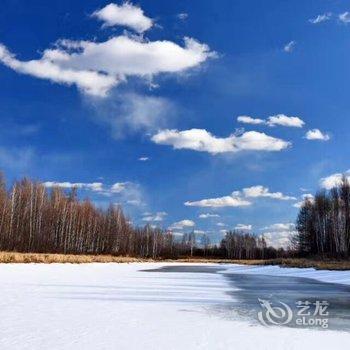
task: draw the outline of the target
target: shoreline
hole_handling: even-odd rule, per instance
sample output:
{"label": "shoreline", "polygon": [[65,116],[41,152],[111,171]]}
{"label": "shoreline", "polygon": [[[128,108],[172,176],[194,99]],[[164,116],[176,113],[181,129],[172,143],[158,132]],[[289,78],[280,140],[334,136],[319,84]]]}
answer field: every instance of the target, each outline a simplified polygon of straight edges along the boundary
{"label": "shoreline", "polygon": [[41,253],[0,252],[0,264],[17,263],[42,263],[46,264],[57,263],[70,263],[74,264],[91,263],[124,263],[147,262],[169,262],[178,263],[182,262],[191,263],[206,263],[229,264],[258,265],[277,265],[281,267],[314,268],[317,270],[350,270],[350,260],[329,260],[298,258],[279,258],[275,259],[251,260],[221,259],[210,258],[184,257],[176,259],[161,259],[141,258],[126,256],[98,255],[84,255]]}

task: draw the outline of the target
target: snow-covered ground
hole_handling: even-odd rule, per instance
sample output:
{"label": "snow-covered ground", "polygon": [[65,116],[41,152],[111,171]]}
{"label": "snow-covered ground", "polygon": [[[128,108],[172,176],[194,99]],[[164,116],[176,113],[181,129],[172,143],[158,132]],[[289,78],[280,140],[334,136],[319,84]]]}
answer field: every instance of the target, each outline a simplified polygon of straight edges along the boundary
{"label": "snow-covered ground", "polygon": [[[283,328],[271,328],[251,324],[233,317],[224,317],[219,313],[214,311],[214,305],[229,303],[233,298],[225,292],[235,289],[226,279],[224,273],[252,273],[309,277],[332,282],[350,283],[349,272],[324,272],[311,269],[281,269],[277,267],[255,267],[235,265],[224,265],[227,270],[217,274],[205,273],[146,272],[140,270],[159,268],[170,264],[160,263],[133,264],[84,264],[80,265],[62,264],[16,264],[0,265],[0,311],[0,349],[8,350],[75,349],[116,349],[120,350],[127,349],[192,349],[280,349],[338,349],[350,344],[350,335],[346,332]],[[220,266],[213,264],[204,266]]]}

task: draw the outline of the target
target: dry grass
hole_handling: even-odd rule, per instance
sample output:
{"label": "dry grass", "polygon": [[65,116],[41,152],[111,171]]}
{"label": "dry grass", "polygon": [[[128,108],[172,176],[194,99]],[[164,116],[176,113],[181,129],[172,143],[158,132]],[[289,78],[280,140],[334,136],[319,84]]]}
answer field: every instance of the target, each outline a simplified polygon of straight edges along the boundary
{"label": "dry grass", "polygon": [[[314,259],[292,258],[288,258],[286,259],[282,259],[260,260],[255,260],[253,264],[260,265],[278,265],[282,267],[290,267],[309,268],[311,267],[320,270],[350,270],[350,260],[332,260],[328,259],[322,260]],[[245,263],[251,263],[246,261]]]}
{"label": "dry grass", "polygon": [[76,264],[85,263],[108,263],[112,262],[119,263],[127,263],[136,262],[151,261],[153,260],[142,259],[124,256],[118,257],[119,256],[103,255],[83,255],[61,254],[30,253],[6,252],[0,252],[0,263],[78,263]]}
{"label": "dry grass", "polygon": [[235,260],[223,259],[201,258],[185,258],[180,258],[175,260],[169,259],[162,259],[158,260],[137,258],[125,256],[99,255],[83,255],[61,254],[30,253],[8,252],[0,252],[0,263],[72,263],[76,264],[85,263],[122,263],[145,262],[153,262],[157,261],[168,262],[179,262],[202,263],[219,263],[223,264],[228,263],[232,263],[252,265],[278,265],[282,267],[292,267],[307,268],[312,267],[316,269],[339,270],[350,270],[350,260],[330,260],[300,259],[296,258],[290,259],[278,259],[256,260]]}

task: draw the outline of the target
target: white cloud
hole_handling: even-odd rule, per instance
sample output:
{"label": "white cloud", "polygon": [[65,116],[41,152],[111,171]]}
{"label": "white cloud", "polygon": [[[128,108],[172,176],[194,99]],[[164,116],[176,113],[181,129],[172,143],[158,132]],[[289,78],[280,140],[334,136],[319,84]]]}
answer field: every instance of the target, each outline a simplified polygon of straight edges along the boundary
{"label": "white cloud", "polygon": [[221,216],[217,214],[203,213],[204,214],[201,214],[200,213],[199,218],[203,219],[212,218],[216,218]]}
{"label": "white cloud", "polygon": [[143,221],[152,222],[159,222],[164,220],[164,218],[167,214],[166,212],[162,211],[163,212],[158,212],[154,214],[152,214],[146,213],[149,215],[145,215],[142,219]]}
{"label": "white cloud", "polygon": [[36,156],[35,150],[30,147],[10,148],[6,147],[0,147],[0,162],[2,170],[9,169],[19,171],[23,171],[27,169],[32,167],[37,157]]}
{"label": "white cloud", "polygon": [[119,193],[125,190],[128,183],[129,182],[118,182],[114,184],[111,187],[111,192],[115,193]]}
{"label": "white cloud", "polygon": [[301,208],[305,202],[305,199],[307,199],[312,202],[314,201],[314,197],[313,195],[309,193],[306,193],[301,196],[302,200],[298,202],[293,204],[293,207],[297,208]]}
{"label": "white cloud", "polygon": [[9,52],[4,45],[0,44],[0,60],[3,64],[19,73],[30,75],[42,79],[46,79],[61,84],[71,85],[75,84],[80,90],[88,94],[98,96],[105,96],[106,94],[112,87],[117,85],[118,81],[117,77],[100,73],[100,72],[87,69],[82,69],[64,68],[50,59],[43,57],[39,60],[21,61],[15,58],[13,54]]}
{"label": "white cloud", "polygon": [[157,144],[170,145],[175,149],[187,149],[215,154],[229,152],[252,151],[280,151],[292,145],[287,141],[269,136],[264,133],[253,131],[245,132],[240,135],[235,135],[233,134],[228,137],[224,138],[213,136],[211,133],[204,129],[193,129],[181,131],[174,129],[165,129],[152,136],[151,140]]}
{"label": "white cloud", "polygon": [[148,133],[154,132],[159,128],[165,126],[176,114],[176,107],[172,102],[165,98],[157,96],[151,96],[143,95],[133,92],[119,92],[117,93],[112,93],[109,99],[86,99],[87,105],[94,108],[97,121],[107,125],[111,128],[112,135],[118,139],[123,138],[130,133],[139,133],[137,132]]}
{"label": "white cloud", "polygon": [[250,225],[242,224],[238,224],[233,228],[236,230],[247,231],[251,231],[252,229],[252,225],[248,224]]}
{"label": "white cloud", "polygon": [[202,235],[206,234],[206,231],[202,230],[195,230],[193,231],[195,234]]}
{"label": "white cloud", "polygon": [[144,15],[143,9],[125,1],[122,5],[111,3],[99,10],[94,12],[91,16],[95,17],[104,22],[104,26],[114,26],[118,25],[128,27],[140,33],[146,31],[152,27],[153,23],[152,19]]}
{"label": "white cloud", "polygon": [[243,191],[245,197],[250,198],[256,198],[263,197],[275,199],[280,200],[294,200],[297,198],[290,196],[284,195],[283,193],[279,192],[271,192],[270,193],[269,188],[260,185],[254,186],[248,188],[244,188]]}
{"label": "white cloud", "polygon": [[177,16],[177,18],[183,21],[185,21],[188,17],[188,13],[179,13]]}
{"label": "white cloud", "polygon": [[268,188],[258,185],[247,188],[245,188],[241,191],[234,191],[231,195],[227,196],[198,200],[200,201],[188,201],[183,204],[187,206],[206,207],[242,207],[251,205],[253,203],[249,200],[252,198],[257,198],[261,197],[274,199],[279,200],[295,200],[295,197],[287,196],[280,192],[270,192]]}
{"label": "white cloud", "polygon": [[288,127],[295,127],[300,128],[304,126],[305,122],[301,119],[298,117],[289,117],[283,114],[276,114],[278,115],[270,116],[267,121],[267,125],[272,126],[276,126],[276,125]]}
{"label": "white cloud", "polygon": [[263,233],[261,236],[264,237],[268,246],[272,246],[276,248],[288,248],[291,242],[291,238],[296,234],[295,224],[291,223],[276,223],[266,227],[262,229],[268,231]]}
{"label": "white cloud", "polygon": [[249,116],[238,116],[237,119],[238,122],[249,124],[257,125],[262,124],[266,124],[266,121],[262,119],[257,118],[253,118]]}
{"label": "white cloud", "polygon": [[288,231],[278,231],[266,232],[262,235],[265,239],[266,242],[268,246],[271,246],[277,248],[283,248],[285,249],[289,247],[291,242],[291,238],[295,235],[296,231],[292,231],[286,230]]}
{"label": "white cloud", "polygon": [[294,51],[296,44],[296,40],[295,42],[294,40],[289,42],[284,46],[283,50],[288,53],[290,53]]}
{"label": "white cloud", "polygon": [[48,181],[43,183],[44,186],[48,188],[58,187],[66,189],[76,188],[78,189],[91,190],[96,192],[100,192],[103,191],[103,184],[99,182],[89,183],[82,183],[62,182]]}
{"label": "white cloud", "polygon": [[252,203],[248,201],[245,199],[239,197],[236,192],[233,192],[230,196],[226,196],[215,198],[204,199],[197,201],[188,201],[184,203],[186,206],[207,207],[242,207],[251,205]]}
{"label": "white cloud", "polygon": [[195,226],[195,222],[191,220],[187,219],[186,219],[179,221],[172,224],[169,228],[170,229],[177,229],[179,230],[183,229],[187,227],[193,227]]}
{"label": "white cloud", "polygon": [[350,12],[347,11],[343,13],[338,16],[339,20],[344,23],[346,24],[350,23]]}
{"label": "white cloud", "polygon": [[147,157],[143,156],[145,157],[139,157],[138,159],[139,161],[143,161],[144,162],[149,160],[151,158]]}
{"label": "white cloud", "polygon": [[321,15],[319,15],[315,18],[309,19],[309,22],[313,24],[317,24],[327,21],[331,19],[332,13],[329,12]]}
{"label": "white cloud", "polygon": [[227,226],[225,223],[219,222],[215,224],[220,227],[224,227]]}
{"label": "white cloud", "polygon": [[263,228],[265,230],[283,231],[289,230],[294,230],[295,228],[295,224],[293,223],[277,223],[273,224]]}
{"label": "white cloud", "polygon": [[215,53],[210,51],[209,47],[191,38],[185,38],[183,47],[173,42],[165,40],[159,41],[149,41],[145,39],[123,35],[113,37],[104,42],[60,40],[56,43],[56,49],[46,49],[40,59],[25,61],[18,60],[4,45],[0,44],[0,60],[3,64],[19,73],[30,75],[42,79],[46,79],[60,84],[75,85],[83,92],[89,95],[105,97],[113,87],[133,76],[142,78],[149,82],[153,76],[163,73],[178,73],[198,66],[211,57],[215,57]]}
{"label": "white cloud", "polygon": [[330,138],[329,134],[321,132],[319,129],[313,129],[306,132],[305,138],[309,140],[315,140],[326,141],[330,140]]}
{"label": "white cloud", "polygon": [[296,127],[300,128],[304,126],[305,122],[301,119],[298,117],[290,117],[283,114],[276,114],[278,115],[271,116],[267,119],[253,118],[249,116],[239,116],[236,121],[247,124],[260,125],[267,125],[273,127],[278,125],[279,126],[292,127]]}
{"label": "white cloud", "polygon": [[112,185],[107,185],[100,182],[87,183],[77,182],[71,182],[67,181],[61,182],[51,181],[47,181],[42,184],[48,188],[59,187],[64,189],[68,189],[75,188],[87,191],[92,191],[99,195],[110,197],[118,197],[120,203],[122,202],[127,204],[140,206],[143,205],[142,194],[141,188],[138,184],[131,182],[118,182]]}
{"label": "white cloud", "polygon": [[349,182],[350,180],[350,169],[346,171],[345,174],[341,173],[335,173],[327,177],[321,179],[320,182],[320,186],[328,190],[332,189],[332,188],[340,185],[343,175],[345,175]]}

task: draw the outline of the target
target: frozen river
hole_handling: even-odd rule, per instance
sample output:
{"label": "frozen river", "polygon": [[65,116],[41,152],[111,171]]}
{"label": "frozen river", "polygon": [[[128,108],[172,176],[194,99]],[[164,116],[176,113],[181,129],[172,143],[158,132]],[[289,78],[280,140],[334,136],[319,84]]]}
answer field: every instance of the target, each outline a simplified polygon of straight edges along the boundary
{"label": "frozen river", "polygon": [[[0,348],[8,350],[17,349],[178,349],[299,349],[321,349],[338,348],[350,343],[349,322],[349,312],[350,276],[349,272],[316,271],[312,269],[282,269],[276,266],[258,267],[235,265],[201,264],[136,263],[132,264],[7,264],[0,265],[0,305],[1,309],[0,326]],[[306,320],[327,319],[328,328],[310,324],[300,326],[296,324],[299,301],[310,303]],[[259,312],[265,325],[259,320]],[[325,302],[328,306],[316,305]],[[273,322],[280,326],[272,326]]]}

